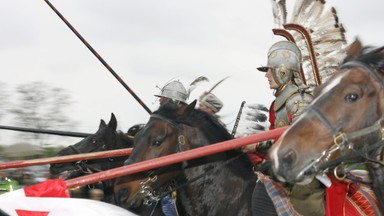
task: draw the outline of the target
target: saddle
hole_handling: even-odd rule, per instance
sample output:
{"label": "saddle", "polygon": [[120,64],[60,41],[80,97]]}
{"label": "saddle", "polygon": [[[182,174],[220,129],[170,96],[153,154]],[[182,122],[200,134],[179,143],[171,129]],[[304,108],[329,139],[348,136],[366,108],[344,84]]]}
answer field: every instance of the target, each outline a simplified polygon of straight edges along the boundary
{"label": "saddle", "polygon": [[[359,182],[353,182],[347,179],[343,180],[338,180],[333,176],[329,176],[332,183],[332,187],[326,188],[325,192],[326,216],[374,216],[381,215],[379,208],[379,204],[371,188],[366,184]],[[293,207],[288,195],[289,193],[285,188],[268,177],[259,172],[255,172],[258,176],[259,181],[265,185],[266,190],[272,201],[276,209],[277,215],[300,215]]]}
{"label": "saddle", "polygon": [[332,182],[332,186],[326,189],[326,215],[333,216],[371,216],[380,215],[379,204],[371,188],[367,185],[363,183],[357,182],[353,182],[347,179],[343,180],[338,180],[333,176],[329,176]]}

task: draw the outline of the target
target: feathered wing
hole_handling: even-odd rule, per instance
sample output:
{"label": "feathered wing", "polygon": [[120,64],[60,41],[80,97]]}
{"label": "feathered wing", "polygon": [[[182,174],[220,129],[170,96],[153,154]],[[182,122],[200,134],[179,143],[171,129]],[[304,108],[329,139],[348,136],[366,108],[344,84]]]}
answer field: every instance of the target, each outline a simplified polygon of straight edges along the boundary
{"label": "feathered wing", "polygon": [[[345,30],[339,20],[336,10],[332,6],[329,10],[325,10],[325,0],[296,0],[292,13],[283,15],[282,12],[276,12],[280,8],[286,8],[285,1],[271,0],[273,17],[276,25],[280,28],[285,28],[286,25],[295,24],[304,27],[309,36],[309,40],[303,32],[295,28],[287,29],[291,34],[302,53],[303,59],[302,65],[307,85],[313,87],[317,85],[316,78],[316,73],[319,73],[320,81],[322,83],[326,81],[335,71],[346,55],[345,47],[346,48]],[[290,20],[287,22],[282,23],[282,20]],[[315,66],[318,72],[314,71]],[[286,17],[290,15],[289,19]]]}
{"label": "feathered wing", "polygon": [[189,96],[190,94],[197,86],[203,82],[205,82],[209,81],[208,78],[207,78],[204,76],[200,76],[197,78],[192,82],[191,83],[188,87],[187,91],[188,93]]}
{"label": "feathered wing", "polygon": [[241,115],[235,137],[242,137],[261,132],[266,130],[269,128],[268,115],[268,108],[261,104],[248,104],[250,105],[245,105],[242,115]]}
{"label": "feathered wing", "polygon": [[274,1],[276,0],[271,0],[273,16],[274,18],[275,27],[281,28],[279,27],[281,27],[286,23],[287,13],[286,7],[285,0],[281,0],[278,2]]}

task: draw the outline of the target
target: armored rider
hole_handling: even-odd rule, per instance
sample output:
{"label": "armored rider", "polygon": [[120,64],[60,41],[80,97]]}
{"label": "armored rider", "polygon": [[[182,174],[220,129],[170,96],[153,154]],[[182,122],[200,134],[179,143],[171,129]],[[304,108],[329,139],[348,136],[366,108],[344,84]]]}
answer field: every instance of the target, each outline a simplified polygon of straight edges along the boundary
{"label": "armored rider", "polygon": [[223,103],[217,96],[210,92],[204,92],[199,98],[199,102],[198,109],[207,113],[211,115],[224,127],[226,127],[226,125],[221,121],[220,117],[217,113],[220,111],[223,106]]}
{"label": "armored rider", "polygon": [[281,41],[274,44],[270,49],[268,53],[268,61],[267,66],[257,68],[259,71],[266,72],[265,76],[269,82],[270,88],[274,90],[275,99],[270,106],[270,117],[274,117],[269,119],[270,123],[270,129],[278,128],[289,125],[299,116],[303,113],[304,108],[309,105],[313,97],[308,93],[306,93],[300,78],[301,62],[301,53],[297,46],[293,43],[288,41]]}
{"label": "armored rider", "polygon": [[[278,128],[289,125],[302,114],[305,108],[309,105],[313,98],[311,94],[307,93],[305,86],[301,80],[300,74],[302,57],[299,49],[294,43],[287,41],[279,41],[269,48],[267,65],[256,69],[262,72],[266,72],[265,76],[268,80],[270,88],[274,90],[275,99],[270,106],[269,113],[270,129]],[[285,186],[289,193],[289,200],[295,210],[302,215],[325,215],[324,206],[324,187],[319,181],[315,180],[306,186],[295,185]],[[264,215],[268,209],[273,211],[272,215],[276,214],[277,209],[274,204],[276,201],[272,199],[271,194],[268,195],[264,184],[258,182],[255,187],[252,199],[253,211],[253,215]],[[253,144],[246,147],[247,151],[255,151],[263,160],[261,161],[269,161],[265,152],[273,142],[264,143]]]}
{"label": "armored rider", "polygon": [[[161,90],[160,94],[155,96],[159,98],[160,107],[165,106],[171,106],[176,108],[188,105],[187,104],[187,100],[189,96],[188,92],[184,86],[180,81],[172,81],[165,85]],[[174,190],[172,193],[168,194],[162,198],[160,202],[163,214],[167,216],[177,216],[178,212],[176,204],[176,193]]]}

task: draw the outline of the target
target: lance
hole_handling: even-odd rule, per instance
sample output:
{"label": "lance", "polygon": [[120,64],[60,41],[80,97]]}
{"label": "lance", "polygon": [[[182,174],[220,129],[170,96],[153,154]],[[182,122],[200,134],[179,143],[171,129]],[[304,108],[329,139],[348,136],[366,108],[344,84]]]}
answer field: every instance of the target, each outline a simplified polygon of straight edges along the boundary
{"label": "lance", "polygon": [[56,156],[47,158],[43,158],[27,160],[13,161],[2,163],[0,163],[0,170],[5,169],[13,168],[17,168],[29,166],[34,166],[48,164],[64,163],[82,160],[88,160],[104,158],[120,157],[124,156],[128,156],[132,153],[132,148],[122,148],[124,149],[119,149],[106,151],[86,153],[80,154],[60,156]]}
{"label": "lance", "polygon": [[60,18],[72,31],[87,47],[99,60],[109,71],[124,87],[149,114],[153,113],[151,111],[144,103],[133,91],[118,75],[110,66],[93,48],[79,33],[66,19],[48,0],[44,0],[49,6]]}
{"label": "lance", "polygon": [[72,132],[65,131],[51,130],[43,129],[39,129],[20,127],[8,126],[0,125],[0,129],[12,130],[17,131],[27,132],[36,133],[40,133],[54,135],[66,136],[77,137],[86,137],[92,135],[91,133]]}
{"label": "lance", "polygon": [[184,161],[190,160],[201,157],[217,153],[226,151],[237,148],[254,143],[274,139],[280,137],[283,132],[289,127],[287,126],[255,134],[249,136],[225,141],[201,147],[160,157],[127,165],[121,167],[115,168],[100,172],[72,179],[65,181],[68,188],[73,188],[79,186],[90,184],[109,179],[118,178],[116,177],[127,175],[166,166]]}
{"label": "lance", "polygon": [[235,123],[231,134],[233,138],[235,136],[237,129],[242,113],[243,108],[246,102],[244,100],[241,104]]}

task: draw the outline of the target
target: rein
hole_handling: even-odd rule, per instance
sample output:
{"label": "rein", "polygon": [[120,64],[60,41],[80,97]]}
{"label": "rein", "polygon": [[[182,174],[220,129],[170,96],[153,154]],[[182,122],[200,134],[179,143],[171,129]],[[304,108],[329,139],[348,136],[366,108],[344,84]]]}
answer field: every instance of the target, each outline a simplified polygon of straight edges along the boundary
{"label": "rein", "polygon": [[[80,160],[75,163],[75,164],[78,169],[85,174],[91,174],[91,173],[104,171],[104,170],[97,168],[96,168],[90,164],[86,163],[89,161],[87,160]],[[72,145],[68,147],[75,152],[75,153],[80,154],[84,153],[74,146],[73,147]],[[110,161],[112,162],[116,159],[112,158],[106,158]],[[104,144],[102,147],[102,150],[105,150],[106,148],[106,146]],[[93,152],[93,150],[92,150],[88,152]],[[95,149],[97,149],[96,147]]]}
{"label": "rein", "polygon": [[[380,136],[378,137],[379,145],[381,145],[384,138],[384,115],[377,121],[371,126],[366,127],[356,131],[347,133],[342,131],[335,128],[324,114],[319,110],[313,106],[309,106],[306,110],[315,114],[320,120],[324,126],[330,130],[333,135],[334,142],[332,146],[322,152],[320,156],[311,162],[300,171],[298,175],[298,179],[306,174],[310,174],[315,172],[319,172],[327,168],[324,164],[322,166],[321,162],[325,161],[325,164],[331,162],[328,162],[329,158],[335,151],[339,150],[342,157],[350,158],[350,156],[346,156],[345,153],[346,149],[355,150],[354,145],[350,140],[352,140],[369,134],[375,132],[379,132]],[[361,62],[355,61],[351,61],[343,65],[341,69],[356,67],[360,67],[365,71],[383,86],[384,86],[384,82],[375,72],[372,68],[365,64]],[[372,161],[372,160],[365,157],[365,159]]]}
{"label": "rein", "polygon": [[[344,162],[348,163],[357,162],[357,163],[367,161],[377,163],[383,166],[384,166],[383,162],[377,160],[371,159],[369,154],[374,154],[376,150],[383,146],[384,142],[384,140],[380,140],[374,144],[356,151],[354,151],[346,155],[344,155],[338,158],[331,161],[329,161],[319,165],[317,168],[318,171],[324,170],[325,174],[326,170],[332,167],[336,167],[342,163]],[[345,174],[347,172],[344,172],[344,176]]]}

